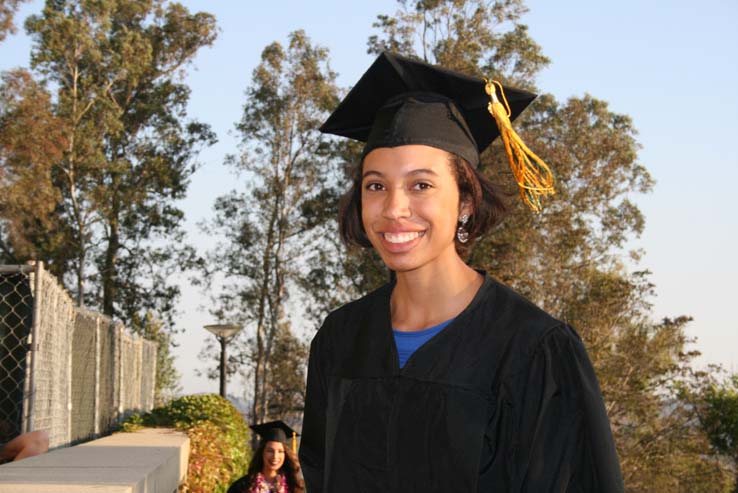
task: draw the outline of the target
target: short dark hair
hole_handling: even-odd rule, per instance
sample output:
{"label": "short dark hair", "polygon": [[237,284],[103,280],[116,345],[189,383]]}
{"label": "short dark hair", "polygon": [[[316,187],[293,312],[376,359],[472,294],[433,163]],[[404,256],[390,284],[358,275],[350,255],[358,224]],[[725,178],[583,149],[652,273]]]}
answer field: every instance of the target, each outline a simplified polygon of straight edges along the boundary
{"label": "short dark hair", "polygon": [[[468,221],[464,227],[469,234],[469,239],[468,243],[462,243],[455,239],[456,250],[462,258],[467,255],[475,240],[501,222],[508,209],[502,198],[503,194],[498,187],[482,174],[466,160],[449,152],[449,164],[456,180],[461,202],[469,204],[472,210]],[[358,164],[352,174],[352,183],[349,189],[341,198],[339,205],[339,230],[342,241],[350,248],[354,246],[367,247],[372,246],[366,234],[361,217],[361,191],[363,162]]]}

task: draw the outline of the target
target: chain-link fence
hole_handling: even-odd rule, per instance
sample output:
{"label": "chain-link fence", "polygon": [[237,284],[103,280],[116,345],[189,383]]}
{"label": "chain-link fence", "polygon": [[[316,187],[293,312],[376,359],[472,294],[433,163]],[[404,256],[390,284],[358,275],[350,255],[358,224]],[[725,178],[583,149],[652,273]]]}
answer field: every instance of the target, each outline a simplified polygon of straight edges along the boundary
{"label": "chain-link fence", "polygon": [[33,298],[29,283],[29,272],[33,269],[27,265],[20,267],[7,267],[0,269],[0,444],[21,432],[23,428],[24,405],[29,361],[27,357],[32,326],[33,306]]}
{"label": "chain-link fence", "polygon": [[99,313],[75,307],[73,302],[54,277],[44,271],[41,262],[31,266],[0,266],[0,443],[24,431],[45,430],[49,433],[51,448],[81,441],[108,431],[123,417],[135,411],[149,411],[153,406],[155,380],[156,344],[127,333],[121,322],[114,322]]}

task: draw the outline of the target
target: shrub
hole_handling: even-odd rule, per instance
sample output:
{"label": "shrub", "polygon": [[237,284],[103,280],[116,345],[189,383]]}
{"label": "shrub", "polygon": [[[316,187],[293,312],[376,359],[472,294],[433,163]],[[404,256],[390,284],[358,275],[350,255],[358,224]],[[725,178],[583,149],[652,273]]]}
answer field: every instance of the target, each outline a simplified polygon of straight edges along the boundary
{"label": "shrub", "polygon": [[240,414],[230,402],[217,394],[185,396],[171,401],[166,405],[155,409],[144,415],[135,414],[126,419],[121,426],[122,431],[132,431],[141,427],[170,427],[186,432],[190,439],[190,451],[187,477],[184,491],[194,493],[225,492],[231,483],[246,473],[250,459],[249,436],[249,429]]}

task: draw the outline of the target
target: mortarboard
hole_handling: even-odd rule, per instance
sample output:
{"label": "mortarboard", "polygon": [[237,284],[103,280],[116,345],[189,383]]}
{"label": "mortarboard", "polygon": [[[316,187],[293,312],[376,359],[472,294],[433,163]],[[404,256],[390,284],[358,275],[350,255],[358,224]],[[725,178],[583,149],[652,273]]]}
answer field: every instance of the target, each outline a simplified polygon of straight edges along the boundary
{"label": "mortarboard", "polygon": [[479,155],[497,136],[502,135],[508,159],[519,186],[522,198],[533,210],[540,210],[539,196],[553,193],[553,176],[544,162],[528,149],[509,124],[537,97],[532,93],[473,77],[387,52],[382,52],[321,127],[321,132],[342,136],[366,143],[362,158],[375,148],[415,144],[422,144],[442,149],[462,157],[475,167],[479,164]]}
{"label": "mortarboard", "polygon": [[255,425],[250,425],[250,428],[261,437],[261,442],[276,441],[286,443],[288,442],[288,437],[290,437],[293,452],[296,452],[296,438],[299,434],[281,420],[277,420]]}

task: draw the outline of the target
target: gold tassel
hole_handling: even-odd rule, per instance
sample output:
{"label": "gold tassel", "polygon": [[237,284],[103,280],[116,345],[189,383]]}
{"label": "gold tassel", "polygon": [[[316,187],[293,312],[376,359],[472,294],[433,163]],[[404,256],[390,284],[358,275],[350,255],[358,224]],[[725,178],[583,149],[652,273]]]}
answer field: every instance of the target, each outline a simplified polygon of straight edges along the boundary
{"label": "gold tassel", "polygon": [[[541,208],[540,197],[554,194],[554,176],[543,160],[530,150],[514,130],[509,119],[511,112],[501,84],[497,81],[486,81],[485,90],[490,97],[490,102],[488,106],[488,110],[495,120],[499,129],[502,138],[509,163],[518,185],[521,198],[534,212],[540,212]],[[497,98],[495,86],[499,87],[501,97],[505,104],[504,106]]]}
{"label": "gold tassel", "polygon": [[296,432],[293,431],[292,436],[292,444],[291,442],[292,447],[292,451],[295,453],[297,453],[297,447]]}

